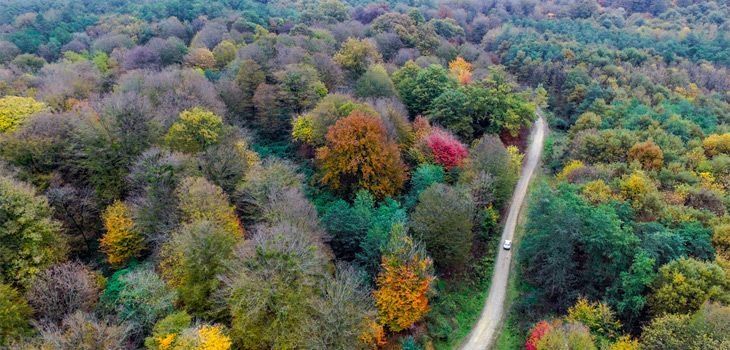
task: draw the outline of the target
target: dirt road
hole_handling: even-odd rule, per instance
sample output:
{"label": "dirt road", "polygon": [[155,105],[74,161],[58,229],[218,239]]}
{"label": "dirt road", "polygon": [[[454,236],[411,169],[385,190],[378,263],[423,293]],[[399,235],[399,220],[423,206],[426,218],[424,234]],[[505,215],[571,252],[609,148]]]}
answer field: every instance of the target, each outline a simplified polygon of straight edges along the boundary
{"label": "dirt road", "polygon": [[495,264],[488,297],[479,319],[469,335],[464,341],[461,350],[480,350],[490,348],[495,339],[495,335],[503,317],[503,312],[513,250],[505,250],[500,247],[505,240],[512,240],[521,208],[523,204],[532,175],[539,162],[543,147],[545,134],[547,128],[543,116],[538,112],[538,118],[533,128],[530,145],[527,152],[521,175],[517,184],[511,201],[508,215],[502,235],[498,256]]}

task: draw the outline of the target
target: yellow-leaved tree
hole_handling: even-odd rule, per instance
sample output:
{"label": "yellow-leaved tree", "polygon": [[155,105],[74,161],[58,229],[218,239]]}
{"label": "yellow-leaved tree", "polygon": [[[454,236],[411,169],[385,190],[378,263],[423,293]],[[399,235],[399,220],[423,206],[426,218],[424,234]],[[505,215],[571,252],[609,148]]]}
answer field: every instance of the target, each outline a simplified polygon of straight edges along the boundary
{"label": "yellow-leaved tree", "polygon": [[46,105],[43,103],[29,97],[7,96],[0,98],[0,133],[10,132],[16,129],[30,116],[46,109]]}
{"label": "yellow-leaved tree", "polygon": [[123,266],[131,259],[139,256],[142,251],[145,247],[145,241],[143,236],[135,229],[134,224],[129,207],[124,203],[120,201],[116,201],[105,210],[102,217],[106,232],[100,241],[102,250],[107,254],[107,259],[110,264],[115,267],[119,267]]}
{"label": "yellow-leaved tree", "polygon": [[471,83],[472,79],[472,74],[473,68],[471,64],[459,56],[455,59],[449,63],[449,69],[452,74],[456,77],[460,84],[465,85]]}

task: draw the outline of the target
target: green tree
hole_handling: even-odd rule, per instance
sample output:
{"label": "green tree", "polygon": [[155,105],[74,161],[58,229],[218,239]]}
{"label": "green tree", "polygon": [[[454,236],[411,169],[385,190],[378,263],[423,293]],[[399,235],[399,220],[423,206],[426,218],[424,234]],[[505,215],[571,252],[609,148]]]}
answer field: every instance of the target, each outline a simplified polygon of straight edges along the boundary
{"label": "green tree", "polygon": [[180,114],[179,119],[170,128],[165,136],[166,143],[174,150],[189,153],[195,153],[203,150],[207,147],[218,142],[223,129],[223,119],[212,112],[199,107],[196,107],[192,109],[184,111]]}
{"label": "green tree", "polygon": [[361,98],[373,98],[394,96],[396,94],[395,87],[384,66],[378,64],[370,66],[366,72],[357,80],[355,88],[355,95]]}
{"label": "green tree", "polygon": [[334,56],[334,60],[350,73],[351,76],[354,80],[364,73],[371,65],[382,61],[382,57],[373,43],[368,40],[361,40],[353,38],[349,38],[342,45],[339,51]]}
{"label": "green tree", "polygon": [[474,204],[470,193],[463,188],[455,188],[448,185],[436,183],[424,190],[419,196],[419,200],[411,216],[411,228],[415,237],[424,243],[425,247],[434,260],[435,266],[442,270],[460,270],[464,268],[464,264],[469,255],[473,239],[473,232]]}
{"label": "green tree", "polygon": [[17,290],[8,284],[0,283],[0,345],[4,346],[8,345],[13,340],[17,340],[26,335],[30,334],[30,321],[33,311],[30,307],[25,299]]}
{"label": "green tree", "polygon": [[108,314],[115,315],[119,322],[125,322],[130,328],[132,339],[141,341],[141,336],[148,333],[156,322],[174,311],[174,303],[176,299],[176,293],[167,287],[164,282],[149,265],[137,265],[116,272],[109,278],[106,287],[99,300],[101,310]]}
{"label": "green tree", "polygon": [[652,287],[652,292],[649,299],[649,307],[654,315],[663,315],[669,313],[689,313],[698,310],[702,304],[709,300],[725,302],[730,301],[730,281],[724,270],[719,266],[713,263],[700,261],[690,258],[681,258],[661,267]]}
{"label": "green tree", "polygon": [[413,62],[408,62],[400,69],[393,74],[393,80],[400,97],[412,116],[421,114],[428,110],[435,99],[443,93],[457,87],[457,83],[445,68],[439,65],[430,65],[429,67],[421,69]]}
{"label": "green tree", "polygon": [[641,337],[641,348],[646,350],[675,349],[679,350],[702,349],[723,349],[730,346],[730,307],[713,303],[703,305],[695,314],[669,314],[653,319],[643,330]]}
{"label": "green tree", "polygon": [[302,348],[311,334],[307,328],[308,321],[314,317],[315,311],[312,304],[317,294],[317,286],[323,275],[326,258],[319,245],[313,239],[313,234],[288,224],[281,224],[271,227],[264,227],[251,239],[244,242],[242,248],[237,250],[231,262],[225,279],[229,309],[231,317],[231,335],[237,347],[252,349],[285,348]]}
{"label": "green tree", "polygon": [[61,234],[61,227],[59,223],[52,219],[52,212],[45,197],[37,195],[35,190],[28,184],[0,175],[0,282],[14,285],[27,287],[38,273],[57,262],[62,261],[66,255],[66,245],[65,240]]}
{"label": "green tree", "polygon": [[533,195],[534,199],[530,205],[526,234],[521,245],[519,258],[525,278],[532,285],[538,287],[541,306],[549,310],[562,312],[572,305],[580,295],[593,299],[602,299],[607,289],[617,282],[621,272],[629,268],[634,253],[633,248],[638,242],[636,236],[625,228],[613,208],[603,206],[595,207],[586,203],[571,187],[564,185],[553,191],[545,185]]}
{"label": "green tree", "polygon": [[246,59],[241,62],[235,81],[241,92],[241,96],[235,100],[236,110],[240,115],[239,124],[244,125],[252,122],[255,115],[255,108],[253,99],[256,90],[259,85],[265,82],[265,74],[260,65],[255,61],[251,59]]}
{"label": "green tree", "polygon": [[214,277],[224,271],[224,263],[231,257],[235,244],[243,237],[227,231],[214,222],[208,221],[196,221],[192,223],[183,225],[162,248],[161,274],[168,284],[176,289],[179,300],[190,313],[198,317],[209,318],[218,316],[214,307],[214,299],[211,294],[219,288],[220,280]]}

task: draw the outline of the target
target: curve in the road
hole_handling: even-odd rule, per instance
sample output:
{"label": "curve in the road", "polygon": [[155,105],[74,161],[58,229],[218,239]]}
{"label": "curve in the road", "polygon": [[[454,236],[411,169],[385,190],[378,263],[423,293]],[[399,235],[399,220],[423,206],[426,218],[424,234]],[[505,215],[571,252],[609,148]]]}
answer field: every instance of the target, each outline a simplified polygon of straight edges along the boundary
{"label": "curve in the road", "polygon": [[529,184],[540,159],[547,127],[543,117],[538,110],[538,118],[533,128],[531,140],[521,174],[512,197],[508,214],[503,231],[498,256],[494,266],[493,275],[487,300],[479,318],[476,324],[461,347],[462,350],[479,350],[488,349],[494,340],[497,331],[503,316],[503,312],[512,256],[512,250],[501,249],[501,245],[504,240],[512,240],[521,208],[522,208]]}

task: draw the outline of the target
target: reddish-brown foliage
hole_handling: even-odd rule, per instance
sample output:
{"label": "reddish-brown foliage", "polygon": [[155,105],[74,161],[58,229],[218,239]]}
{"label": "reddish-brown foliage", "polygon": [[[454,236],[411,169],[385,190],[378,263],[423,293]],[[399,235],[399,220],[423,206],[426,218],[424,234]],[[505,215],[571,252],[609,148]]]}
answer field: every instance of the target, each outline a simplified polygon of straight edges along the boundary
{"label": "reddish-brown foliage", "polygon": [[405,168],[397,144],[387,139],[386,131],[381,120],[375,117],[356,111],[345,118],[338,120],[335,125],[329,128],[326,138],[327,144],[317,150],[316,158],[322,175],[321,182],[329,186],[333,189],[347,193],[354,193],[359,189],[365,189],[380,198],[394,194],[400,190],[406,178]]}

